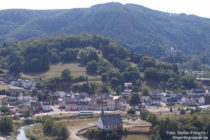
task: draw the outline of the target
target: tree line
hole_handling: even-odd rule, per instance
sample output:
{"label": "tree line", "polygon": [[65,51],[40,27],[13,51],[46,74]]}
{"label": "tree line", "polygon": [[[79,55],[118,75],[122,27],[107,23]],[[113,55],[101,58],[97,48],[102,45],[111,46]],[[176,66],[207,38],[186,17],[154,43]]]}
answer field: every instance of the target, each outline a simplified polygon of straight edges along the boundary
{"label": "tree line", "polygon": [[[146,56],[141,54],[129,51],[119,45],[119,44],[112,40],[104,37],[92,35],[76,35],[74,36],[62,35],[58,36],[40,39],[31,39],[24,42],[14,43],[16,42],[5,43],[0,49],[0,68],[5,69],[9,69],[10,73],[18,74],[22,72],[28,73],[41,72],[48,71],[50,64],[78,62],[82,65],[86,67],[88,74],[100,75],[103,83],[104,90],[107,91],[107,87],[114,89],[117,93],[121,92],[124,88],[124,83],[129,82],[133,83],[131,87],[133,91],[140,91],[142,86],[143,86],[142,81],[146,81],[148,83],[155,83],[157,88],[174,89],[189,89],[196,86],[194,79],[190,80],[184,80],[189,77],[183,77],[186,75],[180,73],[176,64],[171,64],[164,62],[159,61],[151,57]],[[50,82],[55,82],[59,80],[54,78]],[[89,86],[91,84],[87,83],[85,84]]]}

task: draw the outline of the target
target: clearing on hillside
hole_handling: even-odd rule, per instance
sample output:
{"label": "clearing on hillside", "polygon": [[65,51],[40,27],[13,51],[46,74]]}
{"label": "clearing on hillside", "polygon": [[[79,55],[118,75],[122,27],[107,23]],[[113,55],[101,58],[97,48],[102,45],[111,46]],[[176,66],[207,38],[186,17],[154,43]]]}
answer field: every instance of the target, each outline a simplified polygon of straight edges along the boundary
{"label": "clearing on hillside", "polygon": [[64,69],[68,69],[70,70],[72,75],[75,76],[86,76],[86,68],[81,66],[79,63],[72,63],[64,64],[58,63],[60,64],[52,65],[51,64],[49,71],[45,73],[41,74],[44,75],[42,76],[46,78],[55,77],[59,77]]}
{"label": "clearing on hillside", "polygon": [[65,64],[59,63],[60,64],[55,64],[50,66],[50,69],[46,72],[42,73],[26,74],[22,74],[21,76],[22,78],[31,79],[37,79],[41,78],[44,79],[48,79],[54,77],[60,77],[63,70],[65,69],[69,69],[71,71],[71,75],[74,76],[87,76],[90,81],[94,82],[101,83],[100,79],[101,79],[99,75],[87,75],[86,70],[86,68],[85,67],[80,65],[80,63],[69,63]]}
{"label": "clearing on hillside", "polygon": [[87,76],[86,72],[86,68],[82,66],[78,63],[70,63],[66,64],[58,63],[60,64],[55,64],[50,66],[50,68],[47,72],[41,73],[26,74],[22,74],[22,78],[33,79],[35,78],[36,79],[40,78],[45,79],[51,78],[54,77],[60,77],[63,70],[65,69],[69,69],[71,71],[71,75],[74,76]]}

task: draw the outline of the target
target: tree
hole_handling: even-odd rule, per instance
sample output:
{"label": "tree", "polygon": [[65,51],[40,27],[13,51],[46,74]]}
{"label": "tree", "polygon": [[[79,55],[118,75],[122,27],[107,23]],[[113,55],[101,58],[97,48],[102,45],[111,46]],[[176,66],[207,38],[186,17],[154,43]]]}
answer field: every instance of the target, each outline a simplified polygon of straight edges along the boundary
{"label": "tree", "polygon": [[105,73],[104,72],[101,76],[102,82],[104,82],[104,83],[108,81],[108,75]]}
{"label": "tree", "polygon": [[140,66],[144,67],[142,68],[154,67],[156,64],[155,58],[154,60],[152,57],[144,56],[141,61]]}
{"label": "tree", "polygon": [[64,140],[68,139],[69,135],[68,129],[66,127],[62,126],[60,131],[58,135],[58,139],[63,140]]}
{"label": "tree", "polygon": [[160,70],[156,68],[152,67],[148,67],[150,68],[146,68],[145,71],[145,76],[144,77],[148,80],[156,81],[159,82],[160,78]]}
{"label": "tree", "polygon": [[61,57],[63,62],[71,62],[76,60],[77,58],[77,57],[79,50],[78,49],[74,49],[69,48],[65,49],[61,54]]}
{"label": "tree", "polygon": [[97,69],[97,62],[94,60],[90,61],[87,63],[87,72],[90,73],[96,73]]}
{"label": "tree", "polygon": [[54,125],[54,122],[52,118],[45,118],[42,123],[43,125],[43,132],[48,135],[51,135]]}
{"label": "tree", "polygon": [[183,109],[181,109],[180,114],[183,115],[187,112]]}
{"label": "tree", "polygon": [[71,79],[71,73],[69,69],[64,69],[61,74],[61,78],[66,81],[72,80]]}
{"label": "tree", "polygon": [[3,112],[5,114],[9,114],[10,112],[10,111],[9,107],[4,105],[4,107],[3,105],[0,109],[2,113]]}
{"label": "tree", "polygon": [[142,89],[142,93],[144,96],[148,96],[149,95],[149,91],[148,87],[145,87],[145,85]]}
{"label": "tree", "polygon": [[23,112],[23,114],[24,118],[28,118],[28,117],[32,116],[32,111],[31,110],[27,110]]}
{"label": "tree", "polygon": [[4,134],[8,134],[8,133],[12,132],[13,128],[13,123],[11,118],[8,117],[4,117],[0,119],[0,132],[2,132]]}
{"label": "tree", "polygon": [[150,112],[145,109],[141,109],[140,111],[140,113],[141,111],[140,116],[142,120],[146,120],[149,113]]}
{"label": "tree", "polygon": [[181,80],[182,80],[182,82],[183,86],[187,89],[191,89],[195,87],[196,87],[196,85],[194,77],[190,75],[186,75],[184,76],[183,76]]}
{"label": "tree", "polygon": [[193,70],[201,70],[201,64],[200,60],[196,58],[192,58],[189,63],[190,63],[192,71]]}
{"label": "tree", "polygon": [[80,59],[80,62],[83,64],[88,64],[86,63],[92,60],[96,60],[97,62],[98,58],[95,48],[91,47],[88,47],[86,48],[81,51],[80,51],[79,55]]}
{"label": "tree", "polygon": [[127,112],[127,114],[133,114],[131,115],[135,114],[135,109],[129,109]]}
{"label": "tree", "polygon": [[18,56],[16,55],[18,54],[13,54],[13,52],[10,56],[10,58],[9,62],[10,60],[9,71],[15,74],[18,74],[23,70],[22,67],[24,59],[22,57]]}
{"label": "tree", "polygon": [[152,123],[152,125],[156,125],[158,121],[156,115],[152,113],[149,113],[146,119],[148,122]]}
{"label": "tree", "polygon": [[139,94],[135,93],[134,92],[131,96],[129,104],[132,106],[139,105],[140,103],[140,99]]}
{"label": "tree", "polygon": [[117,77],[113,77],[111,80],[111,86],[114,88],[119,85],[119,79]]}

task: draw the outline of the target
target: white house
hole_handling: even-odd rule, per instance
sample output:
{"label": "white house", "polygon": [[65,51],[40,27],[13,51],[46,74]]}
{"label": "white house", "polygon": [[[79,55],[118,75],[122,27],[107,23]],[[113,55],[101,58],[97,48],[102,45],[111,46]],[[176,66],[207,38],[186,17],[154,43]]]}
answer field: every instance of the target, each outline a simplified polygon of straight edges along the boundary
{"label": "white house", "polygon": [[18,99],[19,93],[11,93],[9,97],[9,100],[12,101],[17,101]]}
{"label": "white house", "polygon": [[60,97],[58,98],[62,98],[66,97],[66,92],[64,91],[57,91],[56,93],[55,91],[55,96]]}
{"label": "white house", "polygon": [[23,88],[27,89],[31,89],[31,90],[35,89],[36,85],[36,82],[32,80],[25,80],[19,79],[19,81],[20,81]]}
{"label": "white house", "polygon": [[47,112],[52,110],[50,106],[50,103],[48,102],[41,102],[41,106],[43,111]]}
{"label": "white house", "polygon": [[205,103],[205,98],[204,97],[200,97],[199,99],[198,97],[198,103],[204,105]]}
{"label": "white house", "polygon": [[21,92],[17,98],[17,100],[22,101],[24,98],[23,94]]}
{"label": "white house", "polygon": [[123,124],[121,116],[118,114],[116,114],[108,115],[104,114],[103,108],[100,116],[98,119],[97,126],[99,129],[108,130],[120,128],[123,128]]}
{"label": "white house", "polygon": [[116,105],[115,100],[111,99],[107,99],[107,106],[108,110],[115,110],[116,109]]}

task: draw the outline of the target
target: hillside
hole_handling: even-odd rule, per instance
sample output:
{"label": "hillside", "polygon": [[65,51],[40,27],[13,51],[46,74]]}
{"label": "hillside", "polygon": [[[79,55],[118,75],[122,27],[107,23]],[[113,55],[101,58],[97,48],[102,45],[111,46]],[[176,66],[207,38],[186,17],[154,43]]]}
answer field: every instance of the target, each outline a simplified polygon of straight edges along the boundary
{"label": "hillside", "polygon": [[[39,87],[43,86],[47,89],[52,90],[70,88],[73,84],[75,89],[82,91],[92,91],[96,88],[103,92],[108,92],[109,89],[119,92],[124,89],[124,83],[132,83],[131,88],[135,91],[141,90],[147,86],[153,88],[162,88],[172,90],[190,89],[197,86],[193,78],[184,74],[180,74],[177,65],[157,61],[151,57],[132,52],[124,48],[119,44],[112,40],[104,37],[92,35],[62,35],[58,36],[38,39],[32,39],[22,42],[16,42],[4,44],[0,49],[0,68],[8,70],[10,74],[18,75],[22,72],[26,76],[36,76],[44,81]],[[70,72],[67,72],[69,68]],[[80,73],[76,72],[80,71]]]}
{"label": "hillside", "polygon": [[[208,52],[210,49],[210,19],[203,18],[192,15],[166,13],[149,9],[141,6],[130,4],[123,5],[119,3],[108,3],[106,4],[96,5],[90,8],[77,9],[61,10],[4,10],[0,11],[0,42],[3,43],[6,41],[17,40],[25,40],[32,37],[39,37],[56,35],[61,34],[78,34],[83,33],[103,35],[114,39],[127,48],[141,53],[159,58],[160,56],[173,55],[177,54],[177,56],[189,54],[202,54]],[[165,58],[165,60],[179,62],[176,58],[172,60]]]}

